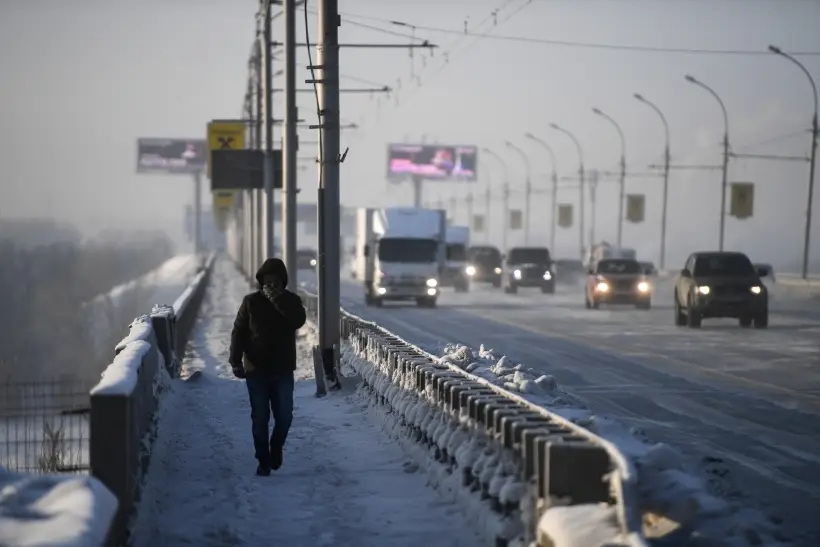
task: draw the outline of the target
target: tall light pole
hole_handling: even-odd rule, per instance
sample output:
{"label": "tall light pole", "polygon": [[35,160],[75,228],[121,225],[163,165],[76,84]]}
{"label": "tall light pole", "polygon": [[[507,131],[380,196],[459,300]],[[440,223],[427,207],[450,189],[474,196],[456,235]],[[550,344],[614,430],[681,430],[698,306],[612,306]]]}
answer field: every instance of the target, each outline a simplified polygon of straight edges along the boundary
{"label": "tall light pole", "polygon": [[620,167],[619,188],[619,217],[617,233],[617,243],[620,248],[622,245],[622,238],[624,219],[625,185],[626,168],[625,149],[625,138],[622,130],[619,124],[611,117],[596,107],[592,109],[592,112],[610,122],[615,128],[619,136],[621,145]]}
{"label": "tall light pole", "polygon": [[726,196],[728,181],[729,139],[728,115],[723,101],[717,93],[712,88],[690,75],[686,75],[684,79],[688,82],[698,86],[710,93],[718,102],[722,111],[724,120],[724,134],[723,145],[724,151],[723,155],[722,186],[720,212],[719,245],[719,251],[724,251],[724,246],[726,207]]}
{"label": "tall light pole", "polygon": [[524,162],[526,175],[525,188],[525,206],[524,233],[525,245],[529,245],[530,217],[530,204],[532,191],[531,178],[531,165],[529,159],[524,151],[509,141],[505,141],[505,145],[510,149],[514,151],[521,157],[523,162]]}
{"label": "tall light pole", "polygon": [[488,170],[486,175],[487,181],[487,185],[485,193],[485,215],[484,226],[487,244],[490,244],[490,235],[491,217],[492,179]]}
{"label": "tall light pole", "polygon": [[283,7],[285,22],[285,97],[284,129],[282,143],[282,218],[281,216],[283,258],[290,276],[290,283],[294,286],[298,286],[297,276],[298,272],[296,255],[297,241],[297,154],[298,150],[297,129],[296,82],[296,0],[283,0]]}
{"label": "tall light pole", "polygon": [[661,229],[661,242],[659,266],[661,270],[665,269],[666,239],[668,200],[668,189],[670,165],[670,135],[668,123],[664,115],[658,107],[653,103],[649,101],[640,94],[636,93],[633,95],[637,100],[647,105],[657,113],[663,124],[665,132],[664,167],[664,178],[662,208]]}
{"label": "tall light pole", "polygon": [[[549,127],[566,135],[572,140],[576,147],[579,158],[579,169],[578,173],[579,177],[579,239],[580,251],[583,256],[584,248],[584,228],[585,206],[585,194],[584,167],[583,150],[577,138],[572,133],[552,122]],[[590,240],[590,248],[594,242]]]}
{"label": "tall light pole", "polygon": [[814,105],[814,112],[812,121],[810,163],[808,197],[804,242],[802,273],[804,280],[808,277],[810,239],[812,219],[812,212],[815,168],[816,164],[816,153],[818,145],[818,136],[819,132],[818,125],[818,96],[817,87],[812,76],[805,66],[792,56],[784,52],[776,46],[770,45],[769,50],[773,53],[781,56],[797,65],[805,74],[808,78],[813,91]]}
{"label": "tall light pole", "polygon": [[550,250],[555,253],[556,230],[557,222],[557,176],[556,159],[554,151],[546,142],[530,133],[526,133],[525,136],[528,139],[537,143],[547,151],[551,159],[552,205],[550,240]]}
{"label": "tall light pole", "polygon": [[509,172],[507,164],[503,159],[503,158],[488,148],[484,147],[482,151],[489,156],[494,158],[502,166],[503,172],[503,184],[504,216],[502,228],[502,252],[506,253],[507,247],[507,242],[509,219]]}

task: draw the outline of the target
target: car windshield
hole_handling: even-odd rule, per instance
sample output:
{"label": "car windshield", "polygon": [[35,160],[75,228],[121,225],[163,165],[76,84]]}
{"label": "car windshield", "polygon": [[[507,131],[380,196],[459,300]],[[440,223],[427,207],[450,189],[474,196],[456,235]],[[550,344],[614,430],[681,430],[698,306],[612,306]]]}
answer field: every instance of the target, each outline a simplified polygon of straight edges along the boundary
{"label": "car windshield", "polygon": [[639,262],[640,266],[644,269],[648,271],[654,270],[654,264],[651,262]]}
{"label": "car windshield", "polygon": [[545,264],[549,262],[549,251],[545,248],[515,248],[510,251],[508,257],[508,263],[513,264],[526,264],[530,263],[535,264]]}
{"label": "car windshield", "polygon": [[638,262],[633,260],[619,259],[609,259],[598,262],[597,271],[600,274],[639,274],[643,272]]}
{"label": "car windshield", "polygon": [[468,252],[469,261],[480,264],[493,265],[498,265],[501,261],[501,254],[499,250],[493,247],[471,247]]}
{"label": "car windshield", "polygon": [[750,260],[745,255],[737,254],[725,254],[721,255],[700,256],[696,260],[693,275],[697,277],[721,277],[744,276],[751,276],[755,275],[755,270]]}
{"label": "car windshield", "polygon": [[466,247],[462,244],[448,244],[446,248],[446,255],[447,260],[454,261],[465,261],[467,256]]}
{"label": "car windshield", "polygon": [[384,262],[409,263],[428,263],[435,262],[437,258],[438,244],[435,240],[427,239],[397,238],[381,239],[378,243],[378,259]]}

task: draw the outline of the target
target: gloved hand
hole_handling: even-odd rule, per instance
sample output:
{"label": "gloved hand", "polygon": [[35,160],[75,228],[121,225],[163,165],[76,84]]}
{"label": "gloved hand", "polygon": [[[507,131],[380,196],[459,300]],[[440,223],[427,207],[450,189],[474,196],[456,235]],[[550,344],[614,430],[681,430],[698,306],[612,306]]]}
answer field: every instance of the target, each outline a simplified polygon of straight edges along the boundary
{"label": "gloved hand", "polygon": [[231,367],[232,367],[232,371],[235,377],[239,379],[245,379],[246,377],[246,372],[243,366],[241,365],[236,365],[232,364]]}

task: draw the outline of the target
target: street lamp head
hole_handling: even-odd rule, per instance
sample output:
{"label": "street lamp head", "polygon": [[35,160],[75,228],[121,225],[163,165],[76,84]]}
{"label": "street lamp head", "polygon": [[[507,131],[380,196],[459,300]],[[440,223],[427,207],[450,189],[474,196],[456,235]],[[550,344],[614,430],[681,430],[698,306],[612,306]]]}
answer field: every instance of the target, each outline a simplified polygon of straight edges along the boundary
{"label": "street lamp head", "polygon": [[527,132],[526,134],[525,132],[525,138],[531,139],[535,139],[534,135],[531,133]]}
{"label": "street lamp head", "polygon": [[691,83],[695,83],[698,81],[692,76],[687,74],[686,76],[685,74],[685,80]]}
{"label": "street lamp head", "polygon": [[504,141],[506,147],[511,148],[513,147],[513,144],[509,141]]}
{"label": "street lamp head", "polygon": [[778,47],[773,45],[769,45],[768,49],[773,53],[777,54],[781,54],[783,53],[781,49]]}
{"label": "street lamp head", "polygon": [[561,129],[558,125],[554,123],[550,123],[549,126],[553,129],[559,130]]}
{"label": "street lamp head", "polygon": [[643,102],[644,101],[645,101],[644,97],[640,94],[638,93],[634,93],[633,95],[635,99],[636,99]]}
{"label": "street lamp head", "polygon": [[601,115],[603,114],[601,110],[597,108],[592,108],[593,113],[598,114],[596,115]]}

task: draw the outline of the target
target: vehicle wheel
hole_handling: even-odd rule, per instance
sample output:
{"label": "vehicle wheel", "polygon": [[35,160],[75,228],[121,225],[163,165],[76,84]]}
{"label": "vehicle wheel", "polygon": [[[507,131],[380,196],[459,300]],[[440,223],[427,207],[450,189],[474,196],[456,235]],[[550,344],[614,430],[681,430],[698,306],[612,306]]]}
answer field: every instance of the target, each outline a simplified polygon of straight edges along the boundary
{"label": "vehicle wheel", "polygon": [[501,282],[500,280],[496,280],[492,282],[492,286],[495,288],[500,288],[501,286]]}
{"label": "vehicle wheel", "polygon": [[512,294],[516,294],[517,292],[517,286],[515,285],[510,285],[509,288],[509,293]]}
{"label": "vehicle wheel", "polygon": [[687,320],[686,316],[683,312],[680,305],[678,300],[677,293],[674,293],[674,303],[675,325],[678,326],[683,326],[687,324]]}
{"label": "vehicle wheel", "polygon": [[739,323],[740,327],[747,328],[751,326],[753,321],[753,320],[752,316],[743,316],[739,318]]}
{"label": "vehicle wheel", "polygon": [[600,302],[593,299],[591,302],[591,305],[592,309],[596,309],[596,310],[600,308]]}
{"label": "vehicle wheel", "polygon": [[541,292],[544,294],[553,294],[555,293],[555,289],[554,285],[547,285],[541,287]]}
{"label": "vehicle wheel", "polygon": [[365,305],[368,306],[372,306],[373,304],[373,298],[372,296],[368,291],[365,295]]}
{"label": "vehicle wheel", "polygon": [[687,321],[687,325],[691,328],[701,328],[702,316],[692,307],[690,302],[688,306],[686,315]]}
{"label": "vehicle wheel", "polygon": [[436,298],[423,297],[419,297],[417,300],[417,306],[424,308],[436,308]]}
{"label": "vehicle wheel", "polygon": [[591,309],[592,307],[589,297],[587,293],[585,293],[585,308],[587,309]]}
{"label": "vehicle wheel", "polygon": [[768,328],[768,310],[766,310],[754,317],[754,327],[758,329]]}
{"label": "vehicle wheel", "polygon": [[636,308],[642,310],[650,310],[651,308],[651,301],[647,300],[648,301],[643,301],[636,303]]}
{"label": "vehicle wheel", "polygon": [[383,300],[379,298],[374,298],[373,301],[373,305],[376,307],[383,307]]}

